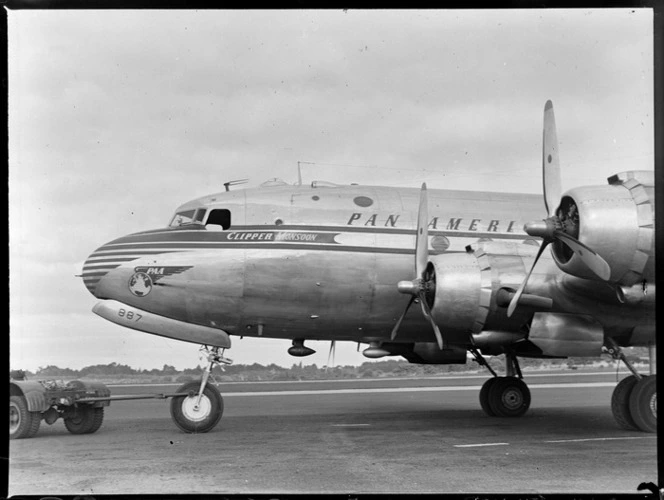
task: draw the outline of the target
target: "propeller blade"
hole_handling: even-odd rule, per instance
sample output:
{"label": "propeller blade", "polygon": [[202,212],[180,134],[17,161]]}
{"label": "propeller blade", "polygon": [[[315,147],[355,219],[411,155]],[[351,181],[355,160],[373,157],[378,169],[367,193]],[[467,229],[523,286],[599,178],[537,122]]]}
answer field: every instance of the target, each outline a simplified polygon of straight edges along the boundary
{"label": "propeller blade", "polygon": [[586,266],[600,278],[606,281],[610,278],[611,272],[609,264],[596,252],[575,238],[561,231],[557,230],[554,233],[554,237],[568,246],[573,252],[579,256]]}
{"label": "propeller blade", "polygon": [[544,114],[543,137],[543,156],[542,160],[544,201],[549,216],[554,216],[560,202],[562,194],[560,168],[559,161],[558,144],[554,113],[552,101],[548,100],[545,105]]}
{"label": "propeller blade", "polygon": [[421,188],[420,199],[418,214],[418,219],[416,241],[416,260],[415,264],[416,270],[416,277],[421,278],[425,270],[428,263],[428,207],[426,183],[423,183]]}
{"label": "propeller blade", "polygon": [[511,317],[518,304],[518,302],[525,289],[527,283],[532,273],[534,268],[543,252],[545,248],[550,242],[545,240],[541,245],[536,256],[534,261],[529,271],[519,287],[516,293],[510,302],[507,312],[507,316]]}
{"label": "propeller blade", "polygon": [[439,347],[442,351],[444,347],[443,337],[437,325],[433,319],[431,313],[431,311],[426,300],[425,293],[421,292],[419,296],[420,302],[424,315],[430,322],[434,331],[437,341]]}
{"label": "propeller blade", "polygon": [[332,366],[334,366],[334,362],[336,349],[336,345],[334,340],[332,340],[330,345],[330,349],[328,355],[327,368],[331,367],[330,366],[330,358],[332,361]]}
{"label": "propeller blade", "polygon": [[398,320],[391,333],[391,340],[395,340],[398,330],[410,307],[418,296],[422,304],[422,310],[425,316],[431,323],[434,329],[440,348],[443,348],[442,336],[437,326],[431,316],[429,308],[426,302],[424,289],[425,285],[424,280],[425,273],[428,263],[428,205],[426,183],[423,183],[421,188],[418,212],[417,227],[415,246],[415,268],[416,276],[414,280],[410,281],[400,281],[397,286],[399,293],[411,294],[411,298],[402,314]]}
{"label": "propeller blade", "polygon": [[397,334],[399,328],[405,316],[416,297],[412,295],[404,311],[400,317],[395,325],[391,333],[391,340],[394,340]]}

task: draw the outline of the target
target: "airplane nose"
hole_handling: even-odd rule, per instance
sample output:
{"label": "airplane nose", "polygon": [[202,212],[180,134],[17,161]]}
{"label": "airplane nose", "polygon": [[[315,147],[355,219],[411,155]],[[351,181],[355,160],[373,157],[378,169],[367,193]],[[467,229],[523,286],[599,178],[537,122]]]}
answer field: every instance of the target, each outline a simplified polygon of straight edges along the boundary
{"label": "airplane nose", "polygon": [[167,245],[171,246],[169,239],[161,235],[166,231],[162,229],[139,232],[120,237],[103,245],[90,254],[84,262],[81,275],[84,285],[93,296],[100,299],[106,299],[118,290],[118,275],[112,272],[123,265],[140,258],[163,252],[163,245],[159,243],[160,238],[166,238]]}
{"label": "airplane nose", "polygon": [[120,265],[121,260],[111,254],[108,249],[108,245],[104,245],[96,250],[84,261],[81,276],[84,284],[88,290],[93,296],[98,297],[96,292],[98,284],[106,274]]}
{"label": "airplane nose", "polygon": [[104,274],[103,270],[99,269],[99,264],[96,260],[93,253],[84,261],[81,274],[82,279],[84,284],[90,293],[95,296],[96,285]]}

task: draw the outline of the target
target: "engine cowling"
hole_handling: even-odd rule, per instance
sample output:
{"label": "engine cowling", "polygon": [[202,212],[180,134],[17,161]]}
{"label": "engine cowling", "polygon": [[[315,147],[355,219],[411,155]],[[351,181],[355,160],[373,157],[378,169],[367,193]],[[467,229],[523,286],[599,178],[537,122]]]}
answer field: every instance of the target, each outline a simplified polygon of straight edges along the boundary
{"label": "engine cowling", "polygon": [[[467,253],[448,254],[433,256],[430,260],[427,270],[430,280],[427,297],[434,321],[439,325],[447,342],[454,344],[470,344],[470,336],[481,332],[486,329],[498,331],[517,331],[523,322],[523,314],[529,314],[536,310],[547,310],[551,303],[546,299],[530,302],[536,309],[526,307],[511,318],[507,317],[506,310],[510,297],[519,286],[531,264],[538,250],[537,244],[485,241],[469,247]],[[554,266],[550,260],[548,266],[542,266],[539,273],[533,274],[530,289],[546,288],[547,270]],[[535,296],[526,296],[525,303]]]}
{"label": "engine cowling", "polygon": [[[645,171],[617,173],[608,179],[609,185],[581,187],[569,190],[563,196],[557,212],[563,231],[577,239],[595,251],[604,258],[611,268],[610,282],[630,286],[642,281],[654,280],[655,240],[654,215],[654,172]],[[581,260],[579,256],[571,251],[563,242],[555,241],[552,246],[552,254],[561,271],[583,278],[596,279],[596,277]]]}

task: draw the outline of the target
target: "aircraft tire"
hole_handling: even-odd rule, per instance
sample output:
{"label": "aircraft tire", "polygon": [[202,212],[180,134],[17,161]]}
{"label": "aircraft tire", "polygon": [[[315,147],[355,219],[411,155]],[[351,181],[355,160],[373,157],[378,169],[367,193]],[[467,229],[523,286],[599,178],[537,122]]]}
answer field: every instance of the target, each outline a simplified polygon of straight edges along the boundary
{"label": "aircraft tire", "polygon": [[172,397],[170,409],[172,417],[176,425],[183,431],[187,433],[204,433],[208,432],[215,427],[221,418],[224,408],[223,399],[217,388],[214,385],[207,383],[204,389],[199,408],[195,408],[196,403],[200,386],[200,382],[193,381],[185,384],[178,388],[177,392],[182,392],[189,393],[189,396]]}
{"label": "aircraft tire", "polygon": [[627,430],[639,430],[632,417],[630,406],[630,396],[638,380],[633,374],[619,381],[613,392],[611,400],[611,407],[614,418],[621,428]]}
{"label": "aircraft tire", "polygon": [[489,401],[489,395],[491,388],[496,382],[498,379],[498,377],[492,377],[485,381],[480,391],[479,396],[480,404],[482,408],[486,415],[492,417],[496,415],[494,411],[491,408]]}
{"label": "aircraft tire", "polygon": [[[85,405],[77,407],[68,410],[63,417],[65,426],[68,431],[73,434],[86,434],[94,432],[101,426],[101,422],[103,419],[103,408],[94,408],[90,406]],[[96,411],[101,409],[101,412]],[[99,416],[101,413],[101,419]]]}
{"label": "aircraft tire", "polygon": [[526,413],[529,408],[531,400],[530,392],[526,384],[520,379],[516,377],[499,377],[495,383],[489,388],[488,397],[488,401],[491,409],[497,417],[519,417]]}
{"label": "aircraft tire", "polygon": [[652,375],[644,377],[636,383],[630,395],[629,402],[632,417],[637,427],[642,431],[652,433],[657,432],[657,402],[656,377]]}
{"label": "aircraft tire", "polygon": [[22,396],[10,396],[10,439],[15,439],[30,438],[37,434],[41,423],[41,414],[38,412],[33,412],[29,411],[26,399]]}

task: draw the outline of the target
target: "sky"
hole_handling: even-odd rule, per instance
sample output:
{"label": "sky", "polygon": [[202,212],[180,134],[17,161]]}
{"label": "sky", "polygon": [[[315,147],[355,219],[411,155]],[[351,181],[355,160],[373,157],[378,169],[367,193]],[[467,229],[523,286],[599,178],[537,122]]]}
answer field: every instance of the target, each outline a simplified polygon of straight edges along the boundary
{"label": "sky", "polygon": [[[439,188],[541,193],[541,144],[543,104],[550,98],[555,106],[564,190],[581,185],[605,184],[607,176],[627,170],[652,170],[654,161],[652,9],[431,10],[147,11],[8,11],[10,311],[10,367],[31,370],[50,365],[73,368],[116,362],[147,370],[169,364],[181,369],[199,365],[198,346],[125,329],[96,316],[91,310],[96,301],[77,276],[84,260],[97,247],[122,235],[165,226],[180,203],[222,190],[225,181],[248,178],[252,188],[273,177],[296,183],[298,161],[302,163],[302,181],[324,180],[337,183]],[[237,338],[226,355],[239,364],[272,363],[288,367],[302,359],[287,356],[288,340]],[[336,344],[336,365],[368,362],[352,344]],[[302,360],[306,364],[327,365],[329,343],[309,342],[318,353]]]}

